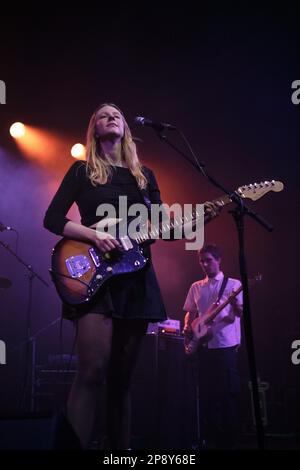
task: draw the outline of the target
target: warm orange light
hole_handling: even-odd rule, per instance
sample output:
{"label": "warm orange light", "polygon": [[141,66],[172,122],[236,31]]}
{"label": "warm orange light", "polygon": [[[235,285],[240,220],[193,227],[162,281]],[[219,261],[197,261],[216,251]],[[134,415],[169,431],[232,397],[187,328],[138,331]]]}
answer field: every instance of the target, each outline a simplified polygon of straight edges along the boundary
{"label": "warm orange light", "polygon": [[83,144],[78,143],[74,145],[73,144],[71,151],[71,155],[75,158],[79,158],[77,159],[84,158],[85,158],[85,148]]}
{"label": "warm orange light", "polygon": [[74,136],[72,140],[64,135],[45,129],[34,127],[26,124],[25,128],[26,131],[24,136],[15,140],[16,144],[23,155],[26,158],[48,168],[56,169],[61,168],[65,168],[68,164],[67,156],[74,141]]}
{"label": "warm orange light", "polygon": [[23,137],[25,134],[25,127],[23,123],[19,122],[16,122],[10,126],[10,132],[11,136],[17,139]]}

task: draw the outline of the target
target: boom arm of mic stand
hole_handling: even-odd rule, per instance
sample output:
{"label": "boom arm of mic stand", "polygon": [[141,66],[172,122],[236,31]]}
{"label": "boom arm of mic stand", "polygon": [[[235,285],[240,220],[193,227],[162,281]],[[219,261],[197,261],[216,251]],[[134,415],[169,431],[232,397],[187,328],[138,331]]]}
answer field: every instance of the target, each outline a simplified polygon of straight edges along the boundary
{"label": "boom arm of mic stand", "polygon": [[22,264],[26,267],[32,276],[35,277],[41,281],[45,286],[49,287],[49,284],[39,275],[33,270],[32,266],[28,264],[24,261],[11,249],[9,245],[4,243],[0,240],[0,244]]}
{"label": "boom arm of mic stand", "polygon": [[189,157],[176,146],[161,132],[157,132],[157,134],[161,140],[165,142],[176,151],[186,159],[195,169],[203,174],[212,184],[220,189],[230,197],[230,199],[238,205],[242,204],[244,213],[250,216],[270,232],[274,230],[274,227],[270,223],[257,213],[253,211],[247,206],[245,204],[241,197],[234,191],[230,191],[227,189],[204,170],[205,164],[197,159],[197,162],[192,161]]}

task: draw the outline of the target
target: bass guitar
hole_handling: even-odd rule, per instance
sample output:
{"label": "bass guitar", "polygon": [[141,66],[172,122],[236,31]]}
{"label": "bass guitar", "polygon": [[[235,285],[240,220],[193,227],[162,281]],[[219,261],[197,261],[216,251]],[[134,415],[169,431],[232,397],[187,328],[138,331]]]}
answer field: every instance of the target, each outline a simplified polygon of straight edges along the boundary
{"label": "bass guitar", "polygon": [[[185,353],[190,356],[194,354],[198,349],[202,345],[206,343],[212,339],[213,335],[212,326],[214,321],[217,316],[242,290],[242,285],[230,294],[222,303],[218,302],[213,303],[204,314],[194,319],[191,324],[191,334],[186,334],[184,344],[185,349]],[[249,280],[249,285],[262,281],[262,275],[258,274],[254,279]]]}

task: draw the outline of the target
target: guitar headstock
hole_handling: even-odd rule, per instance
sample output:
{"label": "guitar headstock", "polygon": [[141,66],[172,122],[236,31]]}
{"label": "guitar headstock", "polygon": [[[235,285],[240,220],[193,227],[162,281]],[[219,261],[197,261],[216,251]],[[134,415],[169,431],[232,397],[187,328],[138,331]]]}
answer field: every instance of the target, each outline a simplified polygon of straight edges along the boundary
{"label": "guitar headstock", "polygon": [[248,281],[248,285],[251,286],[252,286],[261,282],[263,277],[261,273],[256,274],[253,278],[249,278]]}
{"label": "guitar headstock", "polygon": [[238,195],[244,198],[248,198],[254,201],[258,200],[260,198],[270,191],[278,192],[282,191],[284,187],[283,183],[279,181],[272,180],[268,181],[246,185],[239,187],[237,191],[236,191]]}

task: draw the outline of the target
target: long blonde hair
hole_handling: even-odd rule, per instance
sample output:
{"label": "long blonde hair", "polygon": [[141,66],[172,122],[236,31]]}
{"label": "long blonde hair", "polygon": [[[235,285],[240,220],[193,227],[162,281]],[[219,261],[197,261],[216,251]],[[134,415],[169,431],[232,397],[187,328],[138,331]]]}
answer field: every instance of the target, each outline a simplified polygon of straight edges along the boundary
{"label": "long blonde hair", "polygon": [[87,132],[86,151],[87,169],[87,173],[91,183],[95,186],[98,184],[105,184],[112,175],[112,168],[111,164],[101,150],[101,146],[97,141],[95,130],[96,118],[99,111],[102,107],[107,106],[113,107],[119,111],[124,123],[124,135],[121,141],[121,155],[127,166],[135,178],[139,187],[142,189],[147,186],[147,180],[142,171],[142,166],[138,158],[135,144],[129,127],[122,112],[115,104],[109,103],[103,103],[94,112],[90,120]]}

